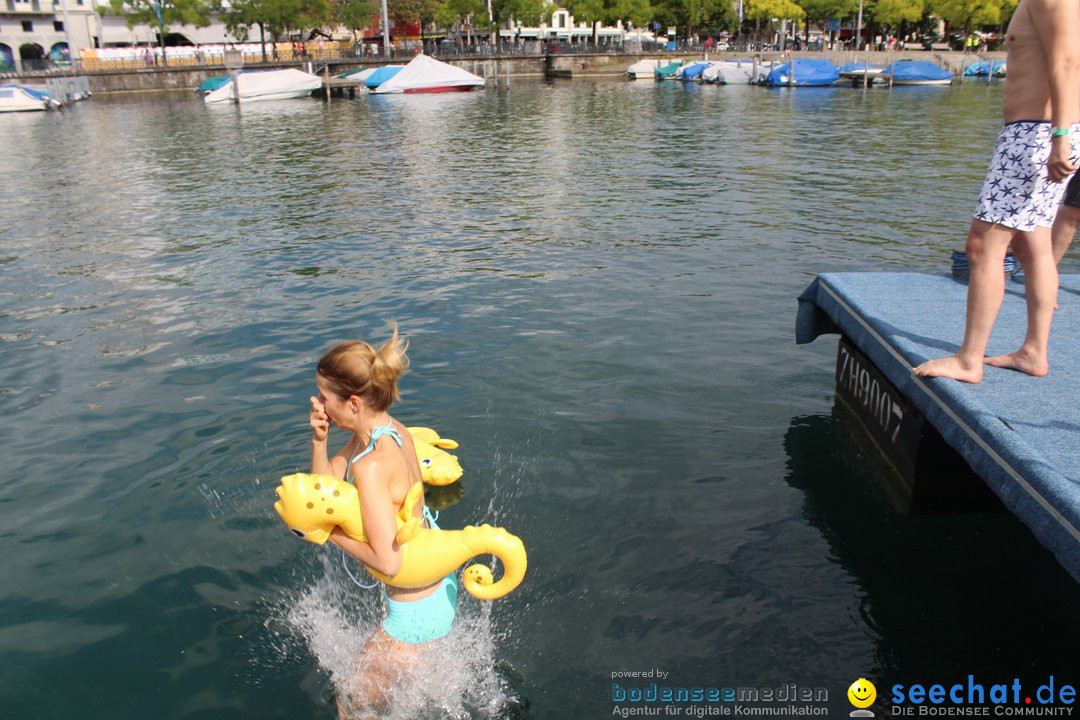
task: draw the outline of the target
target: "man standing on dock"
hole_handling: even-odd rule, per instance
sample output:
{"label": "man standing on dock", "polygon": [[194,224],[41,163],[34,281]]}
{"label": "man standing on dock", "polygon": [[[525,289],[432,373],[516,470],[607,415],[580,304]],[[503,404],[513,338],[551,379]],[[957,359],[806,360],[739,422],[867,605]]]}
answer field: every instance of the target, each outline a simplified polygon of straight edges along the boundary
{"label": "man standing on dock", "polygon": [[[1007,74],[1004,95],[1004,122],[965,244],[970,270],[964,340],[957,355],[928,361],[913,369],[916,376],[945,377],[975,384],[983,379],[983,364],[1017,370],[1037,377],[1049,372],[1048,352],[1049,332],[1058,290],[1058,276],[1051,248],[1051,229],[1068,177],[1076,171],[1080,155],[1080,26],[1080,0],[1021,0],[1007,30]],[[1025,272],[1028,325],[1025,340],[1017,352],[985,358],[989,337],[1005,293],[1004,258],[1010,243]]]}

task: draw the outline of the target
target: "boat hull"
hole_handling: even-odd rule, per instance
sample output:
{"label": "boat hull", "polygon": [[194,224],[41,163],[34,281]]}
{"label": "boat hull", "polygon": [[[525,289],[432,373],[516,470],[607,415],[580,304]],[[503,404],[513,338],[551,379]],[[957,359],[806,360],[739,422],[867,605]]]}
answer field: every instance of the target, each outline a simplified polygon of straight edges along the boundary
{"label": "boat hull", "polygon": [[16,85],[7,85],[0,87],[0,112],[22,112],[43,111],[49,109],[50,101],[40,93],[33,92]]}
{"label": "boat hull", "polygon": [[[901,80],[893,79],[891,85],[928,86],[941,86],[953,84],[951,79],[933,80]],[[889,82],[888,77],[880,77],[879,79],[884,82]]]}
{"label": "boat hull", "polygon": [[464,85],[462,86],[442,86],[427,88],[412,88],[403,90],[403,94],[419,94],[455,92],[469,92],[475,90],[480,85]]}

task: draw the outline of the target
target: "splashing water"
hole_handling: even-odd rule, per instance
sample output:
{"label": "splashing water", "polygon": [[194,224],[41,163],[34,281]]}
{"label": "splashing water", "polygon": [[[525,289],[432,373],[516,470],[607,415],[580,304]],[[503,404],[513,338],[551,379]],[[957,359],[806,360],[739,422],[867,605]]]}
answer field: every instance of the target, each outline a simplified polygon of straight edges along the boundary
{"label": "splashing water", "polygon": [[[409,646],[395,656],[402,664],[387,668],[366,667],[363,662],[364,648],[386,613],[383,589],[359,589],[336,560],[336,549],[321,556],[323,573],[306,589],[276,610],[286,627],[304,642],[322,670],[328,674],[341,715],[350,719],[377,717],[389,720],[425,718],[452,718],[456,719],[514,717],[522,702],[506,676],[496,666],[495,654],[500,635],[493,627],[490,603],[479,601],[463,592],[459,598],[457,617],[450,635],[422,646]],[[373,685],[381,697],[375,707],[368,696]]]}

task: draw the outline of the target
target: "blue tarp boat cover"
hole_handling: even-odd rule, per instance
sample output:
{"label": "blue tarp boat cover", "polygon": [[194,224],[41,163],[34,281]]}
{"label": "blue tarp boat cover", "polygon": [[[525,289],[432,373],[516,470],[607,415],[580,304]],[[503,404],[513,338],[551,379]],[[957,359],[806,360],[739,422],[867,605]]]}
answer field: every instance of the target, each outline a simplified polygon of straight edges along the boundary
{"label": "blue tarp boat cover", "polygon": [[[815,59],[804,59],[800,58],[775,68],[766,76],[765,85],[772,86],[790,85],[799,86],[820,86],[834,84],[839,78],[839,71],[837,67],[827,60]],[[791,67],[794,63],[793,73]]]}
{"label": "blue tarp boat cover", "polygon": [[30,95],[37,100],[46,101],[50,99],[48,92],[44,90],[35,89],[28,86],[22,85],[6,84],[8,85],[0,85],[0,88],[18,88]]}
{"label": "blue tarp boat cover", "polygon": [[223,75],[221,76],[213,76],[206,79],[200,83],[196,89],[197,92],[202,92],[209,93],[222,87],[231,80],[231,75]]}
{"label": "blue tarp boat cover", "polygon": [[381,84],[391,78],[403,69],[404,66],[396,65],[387,65],[379,68],[365,79],[364,83],[369,88],[376,88]]}
{"label": "blue tarp boat cover", "polygon": [[951,72],[929,61],[897,61],[885,67],[882,72],[882,76],[891,76],[894,81],[925,82],[934,81],[951,80],[953,76]]}
{"label": "blue tarp boat cover", "polygon": [[982,61],[974,63],[966,68],[964,72],[964,76],[976,76],[985,77],[989,75],[996,75],[1005,65],[1005,60],[996,60],[992,61]]}
{"label": "blue tarp boat cover", "polygon": [[686,66],[681,75],[682,78],[687,79],[696,79],[701,78],[703,72],[710,64],[706,62],[699,62]]}

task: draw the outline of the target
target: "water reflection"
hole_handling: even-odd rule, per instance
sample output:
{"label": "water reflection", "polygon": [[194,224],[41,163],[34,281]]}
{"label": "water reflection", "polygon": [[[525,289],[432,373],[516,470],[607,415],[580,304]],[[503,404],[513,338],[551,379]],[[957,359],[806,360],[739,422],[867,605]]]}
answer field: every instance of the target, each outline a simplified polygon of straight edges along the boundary
{"label": "water reflection", "polygon": [[[787,482],[804,494],[803,515],[828,543],[831,559],[847,571],[859,588],[858,618],[876,644],[873,667],[866,667],[863,676],[901,684],[961,681],[966,673],[995,678],[995,682],[1014,677],[1037,685],[1060,671],[1055,648],[1077,638],[1068,608],[1080,600],[1077,585],[1022,524],[1008,513],[901,514],[890,497],[892,492],[875,459],[857,452],[849,434],[836,417],[811,415],[793,418],[783,441],[788,458]],[[1061,599],[1063,604],[1046,605],[1046,597]],[[1058,629],[1050,636],[1038,629],[1049,626]]]}

